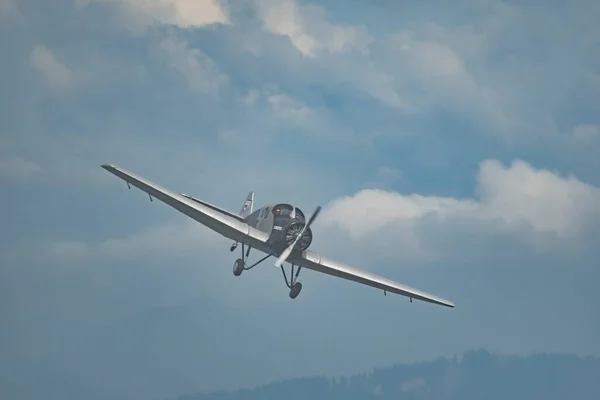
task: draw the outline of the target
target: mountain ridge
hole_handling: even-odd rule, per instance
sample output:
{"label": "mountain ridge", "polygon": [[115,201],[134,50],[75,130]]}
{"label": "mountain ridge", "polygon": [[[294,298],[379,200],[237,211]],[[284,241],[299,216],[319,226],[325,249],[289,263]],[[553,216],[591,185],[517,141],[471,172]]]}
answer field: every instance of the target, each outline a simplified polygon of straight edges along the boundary
{"label": "mountain ridge", "polygon": [[463,353],[462,357],[439,357],[433,360],[404,364],[400,363],[374,369],[369,372],[339,377],[318,376],[288,379],[236,390],[182,394],[174,400],[249,400],[285,398],[289,400],[312,398],[342,399],[346,400],[402,398],[411,399],[523,399],[600,399],[600,357],[547,352],[535,352],[525,356],[496,354],[482,348]]}

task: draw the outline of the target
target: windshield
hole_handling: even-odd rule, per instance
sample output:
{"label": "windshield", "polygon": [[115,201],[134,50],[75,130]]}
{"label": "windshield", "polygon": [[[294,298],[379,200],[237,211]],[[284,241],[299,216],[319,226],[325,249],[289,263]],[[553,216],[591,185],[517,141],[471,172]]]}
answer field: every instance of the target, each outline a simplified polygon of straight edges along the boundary
{"label": "windshield", "polygon": [[[295,208],[291,205],[287,204],[279,204],[274,207],[273,208],[273,214],[277,216],[282,216],[286,217],[290,216],[290,215],[294,209]],[[298,208],[296,208],[295,211],[295,217],[303,222],[305,219],[304,213]]]}

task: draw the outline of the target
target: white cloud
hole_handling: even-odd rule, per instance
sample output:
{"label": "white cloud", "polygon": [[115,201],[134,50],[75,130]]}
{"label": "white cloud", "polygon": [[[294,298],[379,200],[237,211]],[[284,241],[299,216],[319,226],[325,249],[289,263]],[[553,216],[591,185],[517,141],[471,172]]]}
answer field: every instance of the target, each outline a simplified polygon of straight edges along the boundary
{"label": "white cloud", "polygon": [[[388,106],[407,112],[417,112],[416,107],[396,92],[394,74],[384,71],[370,58],[370,48],[375,40],[369,33],[365,26],[334,23],[329,22],[323,8],[312,4],[302,5],[294,0],[256,0],[259,15],[265,31],[278,35],[287,37],[294,48],[321,70],[320,75],[324,72],[328,73],[327,80],[339,81],[350,84]],[[256,45],[245,44],[244,47],[257,54]]]}
{"label": "white cloud", "polygon": [[37,45],[31,53],[30,60],[32,64],[44,77],[51,85],[64,86],[68,85],[72,82],[73,76],[71,71],[64,63],[60,61],[52,51],[43,45]]}
{"label": "white cloud", "polygon": [[[402,30],[390,35],[372,36],[364,26],[334,24],[328,21],[322,8],[312,5],[300,5],[291,0],[281,1],[262,0],[258,2],[263,24],[268,31],[288,37],[293,45],[305,56],[315,59],[320,56],[319,62],[334,74],[333,79],[346,81],[388,106],[410,113],[427,111],[440,105],[471,117],[488,126],[506,130],[508,121],[495,92],[486,82],[480,82],[467,68],[465,56],[477,57],[477,49],[482,46],[482,35],[463,33],[460,40],[451,40],[445,36],[460,36],[434,24],[425,24],[410,30]],[[466,54],[461,55],[455,47]]]}
{"label": "white cloud", "polygon": [[171,68],[175,69],[184,76],[191,90],[196,92],[217,93],[221,85],[228,81],[226,76],[220,73],[217,65],[203,52],[199,49],[190,47],[187,41],[173,36],[161,40],[153,51],[165,56],[164,58]]}
{"label": "white cloud", "polygon": [[530,225],[536,232],[554,234],[562,238],[579,236],[587,230],[590,219],[597,217],[600,204],[600,189],[582,182],[573,176],[563,177],[546,170],[536,170],[523,161],[515,161],[510,168],[505,168],[496,161],[488,160],[482,164],[478,181],[479,185],[480,203],[483,207],[485,217],[496,218],[511,226]]}
{"label": "white cloud", "polygon": [[[559,143],[560,131],[557,127],[557,116],[580,86],[592,94],[595,67],[593,38],[598,36],[597,24],[587,24],[590,16],[579,6],[564,7],[569,21],[586,21],[585,27],[568,25],[569,30],[562,30],[550,41],[561,45],[548,46],[539,39],[556,21],[557,14],[535,6],[517,7],[498,1],[475,2],[468,0],[457,4],[471,16],[451,25],[440,21],[397,23],[401,30],[389,35],[375,35],[363,26],[349,25],[328,20],[322,8],[293,1],[257,1],[264,28],[270,32],[288,37],[292,45],[330,75],[329,79],[347,82],[389,106],[408,112],[426,113],[442,109],[468,117],[482,132],[495,135],[506,143],[539,147],[541,138],[556,137],[544,143]],[[380,12],[388,12],[384,6]]]}
{"label": "white cloud", "polygon": [[444,197],[409,195],[379,190],[364,190],[354,195],[334,200],[324,211],[322,219],[325,223],[342,227],[355,241],[375,234],[383,228],[401,227],[407,234],[418,236],[414,239],[419,241],[419,224],[430,217],[442,225],[435,225],[441,229],[453,230],[453,224],[463,221],[486,223],[488,228],[506,232],[519,232],[523,229],[529,229],[540,235],[550,235],[559,239],[576,238],[586,233],[600,216],[600,189],[582,182],[571,176],[565,178],[546,170],[539,170],[522,161],[516,161],[508,168],[493,160],[482,162],[477,184],[478,199],[459,199]]}
{"label": "white cloud", "polygon": [[342,60],[337,67],[336,75],[350,82],[360,90],[365,92],[385,105],[401,110],[408,113],[415,113],[420,111],[418,106],[414,104],[413,98],[404,95],[398,88],[398,82],[396,77],[398,66],[393,67],[391,71],[387,71],[382,68],[380,63],[368,59],[366,60],[361,59],[357,60],[353,60],[349,63]]}
{"label": "white cloud", "polygon": [[[229,24],[228,12],[218,0],[76,0],[76,4],[80,7],[85,7],[93,3],[111,3],[118,6],[126,19],[124,23],[129,28],[138,33],[143,33],[146,27],[155,23],[169,25],[174,25],[180,28],[191,28],[217,24]],[[219,70],[216,64],[201,50],[190,46],[186,39],[180,38],[173,34],[167,34],[158,44],[151,48],[151,52],[165,60],[169,66],[183,75],[192,91],[208,93],[215,93],[227,79]],[[142,75],[145,70],[130,72],[138,72],[136,78]],[[138,66],[138,70],[144,68]]]}
{"label": "white cloud", "polygon": [[59,241],[50,243],[44,256],[63,264],[70,265],[79,262],[86,262],[92,259],[100,259],[104,261],[118,259],[139,259],[140,255],[157,257],[161,255],[176,254],[180,258],[191,253],[198,255],[200,242],[203,249],[208,249],[223,240],[219,235],[212,232],[196,222],[182,216],[179,221],[168,221],[162,224],[148,227],[138,232],[126,236],[107,239],[99,242],[73,241]]}
{"label": "white cloud", "polygon": [[[587,103],[587,108],[593,108],[595,93],[593,89],[593,71],[597,70],[598,59],[589,55],[596,53],[597,42],[592,39],[600,34],[598,24],[590,23],[592,1],[585,4],[573,2],[550,8],[544,7],[542,3],[523,6],[510,5],[504,1],[467,2],[468,7],[477,15],[461,24],[452,26],[431,23],[421,27],[420,33],[428,40],[437,42],[449,47],[460,56],[472,80],[480,89],[480,96],[469,96],[476,101],[471,116],[476,117],[475,112],[487,118],[486,131],[498,130],[514,144],[540,148],[541,138],[546,144],[551,142],[559,152],[563,150],[561,115],[571,112],[565,105],[581,101]],[[563,26],[559,31],[553,28],[558,25]],[[502,130],[495,127],[500,122]]]}
{"label": "white cloud", "polygon": [[442,218],[451,213],[459,211],[468,211],[476,208],[476,203],[472,201],[463,201],[452,198],[447,198],[414,194],[410,195],[403,195],[399,193],[377,189],[365,189],[352,196],[343,197],[335,200],[325,209],[321,219],[328,224],[337,224],[347,231],[353,239],[358,240],[365,236],[372,234],[384,226],[396,222],[417,220],[430,213],[434,213]]}
{"label": "white cloud", "polygon": [[219,23],[225,24],[229,23],[227,12],[218,0],[76,0],[77,6],[86,6],[93,2],[112,3],[117,5],[122,9],[126,16],[133,25],[131,27],[135,29],[156,23],[175,25],[181,28],[186,28],[199,27]]}
{"label": "white cloud", "polygon": [[364,50],[371,39],[367,33],[366,28],[361,26],[339,25],[333,24],[327,21],[324,10],[320,7],[312,5],[298,5],[295,0],[257,0],[259,9],[265,28],[270,32],[288,37],[296,48],[304,55],[308,57],[316,57],[319,53],[326,51],[337,53],[352,49]]}
{"label": "white cloud", "polygon": [[494,129],[506,129],[508,121],[494,91],[477,80],[468,69],[464,58],[447,43],[440,41],[424,29],[420,31],[401,31],[378,40],[373,51],[373,58],[381,70],[391,77],[390,85],[417,109],[423,112],[440,106],[468,116],[488,126],[494,126]]}

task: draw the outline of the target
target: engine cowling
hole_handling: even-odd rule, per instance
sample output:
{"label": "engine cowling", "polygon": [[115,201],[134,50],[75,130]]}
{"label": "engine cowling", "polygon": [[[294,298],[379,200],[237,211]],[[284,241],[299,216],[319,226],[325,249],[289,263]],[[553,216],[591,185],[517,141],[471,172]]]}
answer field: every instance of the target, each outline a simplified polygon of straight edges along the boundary
{"label": "engine cowling", "polygon": [[[296,238],[297,235],[301,232],[304,227],[305,223],[300,221],[294,221],[286,225],[282,230],[282,235],[281,237],[286,247],[292,244]],[[302,236],[295,245],[294,249],[300,251],[306,250],[310,245],[312,241],[313,237],[311,228],[309,226],[304,232]]]}

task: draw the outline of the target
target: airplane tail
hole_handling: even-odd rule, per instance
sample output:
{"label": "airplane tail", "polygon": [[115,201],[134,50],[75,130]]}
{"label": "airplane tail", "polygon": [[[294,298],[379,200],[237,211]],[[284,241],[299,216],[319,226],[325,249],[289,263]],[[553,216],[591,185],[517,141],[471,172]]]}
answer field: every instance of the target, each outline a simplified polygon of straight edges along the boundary
{"label": "airplane tail", "polygon": [[246,199],[239,213],[239,214],[242,218],[246,218],[248,216],[253,212],[254,197],[254,193],[255,192],[251,191],[246,198]]}
{"label": "airplane tail", "polygon": [[[255,192],[251,191],[246,198],[246,199],[239,213],[239,216],[245,219],[248,216],[253,212],[254,197],[254,193]],[[231,245],[230,250],[232,252],[237,248],[238,242],[236,241]],[[250,249],[249,247],[246,254],[246,258],[249,255]]]}

